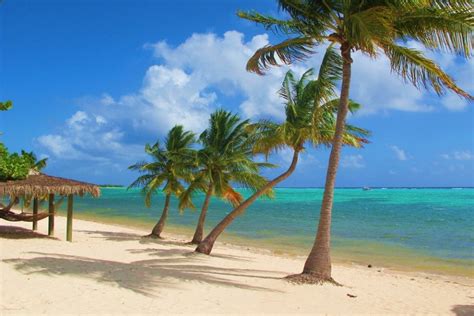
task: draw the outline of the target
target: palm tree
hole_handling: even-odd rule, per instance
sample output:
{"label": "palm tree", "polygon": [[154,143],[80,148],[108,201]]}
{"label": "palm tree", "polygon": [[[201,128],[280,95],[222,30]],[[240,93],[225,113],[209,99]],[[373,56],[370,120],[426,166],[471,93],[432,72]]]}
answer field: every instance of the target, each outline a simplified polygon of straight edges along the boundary
{"label": "palm tree", "polygon": [[39,160],[34,152],[27,152],[23,150],[22,149],[21,154],[21,155],[27,159],[30,165],[30,172],[35,173],[39,173],[43,169],[46,167],[48,158],[44,158]]}
{"label": "palm tree", "polygon": [[[262,121],[250,127],[260,136],[254,144],[254,151],[268,155],[272,152],[285,148],[291,148],[293,152],[292,162],[286,171],[268,183],[228,214],[199,245],[196,251],[201,253],[210,254],[216,239],[224,231],[227,226],[259,197],[289,177],[294,171],[297,165],[299,155],[304,149],[304,144],[309,143],[314,146],[329,145],[333,137],[335,121],[334,116],[336,99],[332,99],[335,94],[336,83],[340,78],[342,62],[334,50],[328,49],[321,65],[318,80],[308,80],[313,74],[312,70],[305,72],[299,80],[295,80],[294,74],[290,71],[286,74],[280,93],[285,102],[286,119],[283,123],[279,124],[268,121]],[[359,148],[366,140],[362,137],[369,133],[364,130],[351,126],[347,126],[343,135],[343,143]],[[358,105],[352,101],[351,108],[356,109]]]}
{"label": "palm tree", "polygon": [[212,195],[218,196],[236,206],[242,201],[242,195],[233,189],[233,185],[249,188],[255,191],[262,187],[268,181],[259,174],[260,167],[269,167],[269,164],[254,162],[252,148],[252,135],[246,128],[249,124],[248,120],[241,120],[239,116],[223,110],[218,110],[210,116],[209,127],[199,136],[199,141],[203,147],[197,153],[197,161],[198,167],[194,174],[194,179],[180,199],[180,209],[187,207],[194,207],[191,196],[197,191],[205,192],[205,197],[195,232],[191,243],[198,244],[202,241],[205,220],[210,201]]}
{"label": "palm tree", "polygon": [[392,70],[417,88],[433,89],[439,96],[448,89],[465,98],[472,100],[471,96],[456,85],[453,79],[447,74],[433,61],[428,58],[420,51],[406,46],[407,40],[416,41],[429,50],[437,50],[454,53],[467,58],[472,55],[473,4],[471,0],[353,0],[349,1],[333,0],[278,0],[279,8],[289,14],[289,20],[283,20],[253,12],[238,12],[240,17],[262,24],[267,29],[291,36],[279,44],[266,46],[256,51],[247,63],[247,70],[261,74],[270,66],[283,63],[288,64],[303,60],[311,56],[314,48],[324,43],[338,46],[343,60],[343,77],[337,115],[336,130],[332,144],[327,173],[319,224],[313,247],[305,263],[302,274],[293,278],[294,281],[309,283],[332,281],[330,250],[330,233],[334,188],[349,101],[349,94],[351,75],[352,53],[358,51],[373,58],[385,55],[390,61]]}
{"label": "palm tree", "polygon": [[163,149],[157,141],[154,145],[145,144],[145,152],[152,158],[152,162],[139,162],[129,167],[129,169],[138,171],[143,174],[135,180],[129,187],[142,187],[142,191],[145,196],[145,205],[150,208],[152,196],[161,186],[165,196],[165,202],[161,217],[148,237],[156,238],[160,238],[168,216],[170,200],[172,195],[179,197],[185,190],[182,181],[189,182],[192,180],[192,170],[194,166],[195,152],[191,147],[195,140],[193,132],[185,131],[181,125],[176,125],[168,132]]}
{"label": "palm tree", "polygon": [[12,101],[8,100],[4,102],[0,102],[0,111],[6,111],[12,108],[13,104]]}
{"label": "palm tree", "polygon": [[[0,111],[7,111],[11,109],[13,105],[11,100],[10,102],[8,99],[8,101],[2,102],[0,102]],[[1,135],[2,135],[1,131],[0,134]]]}
{"label": "palm tree", "polygon": [[[44,158],[39,160],[34,152],[27,152],[23,150],[21,152],[21,156],[27,163],[29,167],[28,175],[33,175],[38,174],[46,167],[48,158]],[[31,195],[25,195],[23,198],[23,207],[28,208],[31,204],[33,198]],[[58,209],[64,197],[60,197],[62,198],[56,202]],[[40,202],[48,199],[48,196],[44,196],[39,199]]]}

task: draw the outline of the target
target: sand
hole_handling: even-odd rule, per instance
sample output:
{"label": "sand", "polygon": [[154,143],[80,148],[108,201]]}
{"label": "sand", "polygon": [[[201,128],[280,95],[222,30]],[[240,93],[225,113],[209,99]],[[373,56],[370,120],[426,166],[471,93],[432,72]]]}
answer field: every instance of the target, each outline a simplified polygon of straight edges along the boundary
{"label": "sand", "polygon": [[267,251],[217,243],[212,256],[193,254],[194,246],[184,245],[185,237],[167,234],[165,240],[154,240],[139,238],[147,232],[112,225],[80,220],[74,220],[74,242],[65,242],[65,217],[56,217],[56,239],[45,237],[47,220],[40,221],[38,233],[31,233],[31,223],[0,223],[0,315],[41,314],[55,315],[72,314],[161,314],[165,315],[176,314],[272,314],[292,315],[299,314],[420,314],[474,315],[474,279],[452,276],[391,271],[380,267],[367,267],[347,264],[333,266],[333,277],[344,286],[324,285],[294,285],[280,279],[286,275],[300,272],[305,258],[277,256]]}

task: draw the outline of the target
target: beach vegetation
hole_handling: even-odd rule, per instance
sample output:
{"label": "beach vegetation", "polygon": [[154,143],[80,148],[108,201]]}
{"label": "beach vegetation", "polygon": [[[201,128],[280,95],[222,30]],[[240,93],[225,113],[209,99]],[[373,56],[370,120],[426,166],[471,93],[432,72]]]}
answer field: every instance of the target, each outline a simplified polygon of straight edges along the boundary
{"label": "beach vegetation", "polygon": [[38,160],[36,156],[33,152],[27,152],[23,150],[19,153],[10,153],[7,148],[3,143],[0,143],[0,181],[17,180],[21,180],[26,178],[32,172],[38,172],[45,167],[47,162],[47,158],[42,159]]}

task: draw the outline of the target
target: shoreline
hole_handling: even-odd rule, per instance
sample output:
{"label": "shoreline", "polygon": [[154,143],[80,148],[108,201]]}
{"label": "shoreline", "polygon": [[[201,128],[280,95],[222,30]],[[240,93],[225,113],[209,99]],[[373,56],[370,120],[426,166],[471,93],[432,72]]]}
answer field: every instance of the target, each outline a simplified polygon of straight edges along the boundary
{"label": "shoreline", "polygon": [[[449,259],[434,257],[405,248],[367,242],[358,244],[358,241],[354,241],[352,246],[347,245],[337,248],[333,247],[332,252],[334,264],[354,264],[362,266],[370,265],[401,272],[419,272],[451,276],[467,277],[474,278],[474,261],[457,259]],[[271,243],[268,239],[256,239],[240,236],[234,233],[225,232],[218,240],[219,243],[232,245],[264,252],[278,256],[289,256],[294,258],[305,259],[310,249],[296,244],[292,244],[290,239],[284,237]],[[146,236],[154,223],[146,223],[137,219],[101,216],[90,213],[74,214],[77,219],[113,225],[124,228],[141,229]],[[167,235],[185,240],[191,239],[194,232],[194,228],[181,225],[173,225],[168,223],[163,233]],[[362,247],[369,245],[376,249],[370,253]],[[389,251],[380,248],[389,248]],[[382,250],[386,252],[377,253]]]}
{"label": "shoreline", "polygon": [[473,278],[414,272],[403,272],[377,267],[369,268],[354,264],[337,263],[333,265],[333,277],[343,285],[294,285],[282,279],[287,275],[300,272],[305,258],[276,255],[267,250],[238,246],[219,241],[211,256],[192,253],[194,247],[183,243],[188,240],[180,235],[165,233],[166,240],[141,239],[145,231],[133,228],[75,219],[72,244],[65,241],[65,217],[56,216],[56,238],[47,238],[47,220],[40,221],[38,233],[31,233],[31,223],[16,223],[0,226],[0,268],[2,299],[0,310],[3,315],[36,314],[222,314],[328,314],[368,313],[391,314],[437,313],[444,314],[474,311],[472,303]]}

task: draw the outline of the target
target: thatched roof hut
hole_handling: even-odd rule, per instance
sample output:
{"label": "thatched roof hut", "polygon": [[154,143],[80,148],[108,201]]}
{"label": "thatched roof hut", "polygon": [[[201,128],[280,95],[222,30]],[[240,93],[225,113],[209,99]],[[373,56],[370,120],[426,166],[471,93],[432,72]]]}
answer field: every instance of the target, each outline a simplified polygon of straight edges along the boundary
{"label": "thatched roof hut", "polygon": [[[41,174],[36,172],[31,174],[25,180],[19,180],[0,182],[0,197],[9,196],[11,200],[10,207],[15,203],[14,200],[19,197],[33,197],[33,213],[29,215],[21,214],[17,214],[7,209],[2,209],[0,218],[12,221],[19,220],[33,221],[33,230],[37,230],[37,220],[48,217],[48,236],[54,236],[54,217],[56,209],[55,196],[67,196],[68,200],[67,207],[67,240],[72,242],[73,195],[83,196],[88,193],[95,197],[100,197],[100,188],[96,185],[84,182]],[[39,201],[47,196],[48,198],[48,213],[38,214],[39,205]]]}
{"label": "thatched roof hut", "polygon": [[15,196],[17,197],[22,196],[43,197],[52,194],[67,196],[72,194],[82,196],[88,193],[95,197],[100,196],[100,188],[96,185],[69,179],[51,176],[44,174],[37,174],[35,175],[31,175],[23,180],[19,180],[0,182],[0,196]]}

